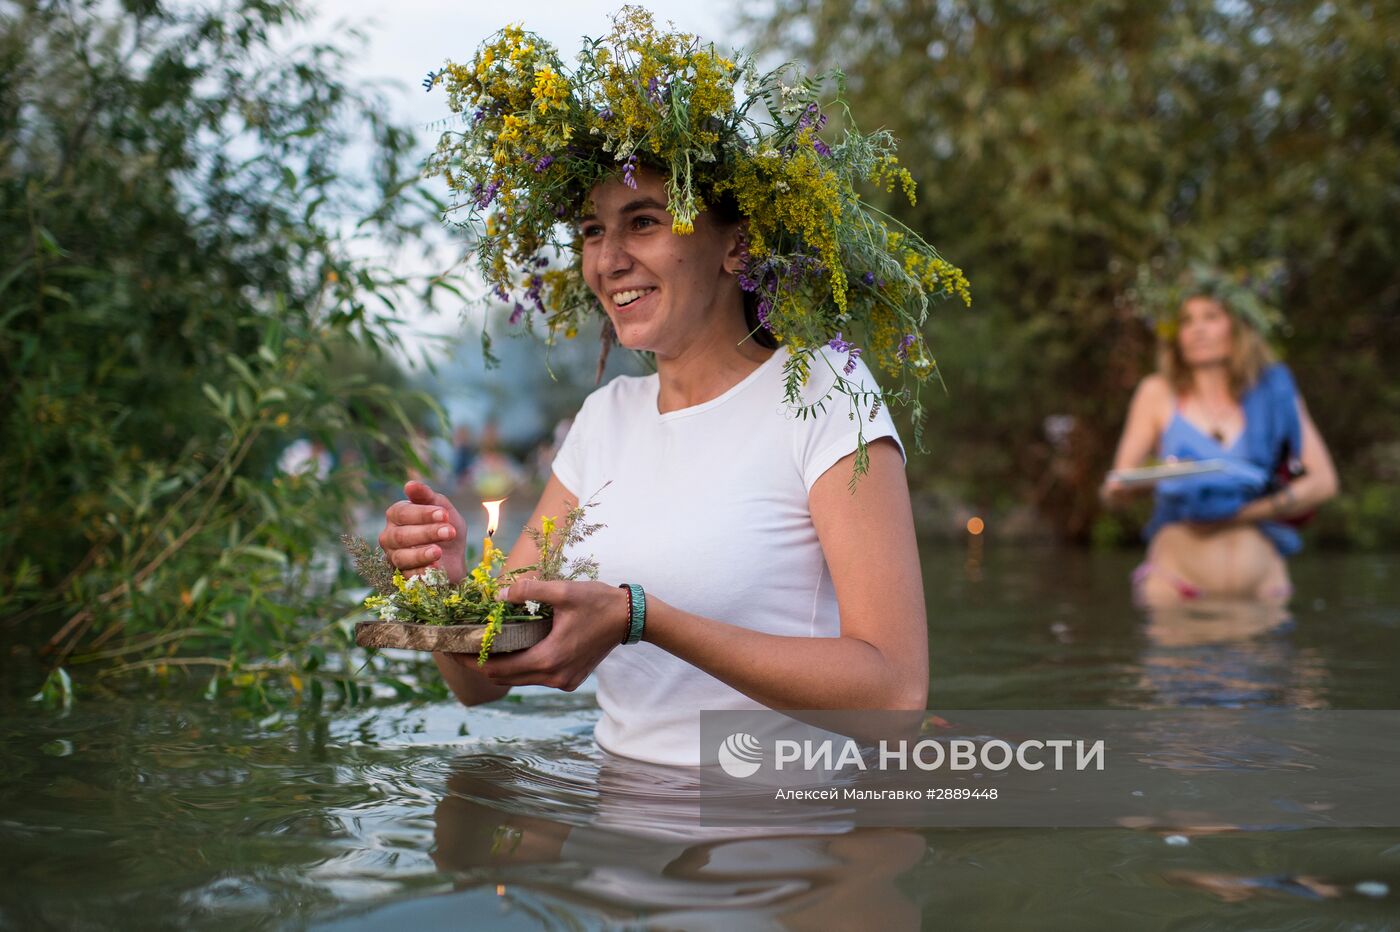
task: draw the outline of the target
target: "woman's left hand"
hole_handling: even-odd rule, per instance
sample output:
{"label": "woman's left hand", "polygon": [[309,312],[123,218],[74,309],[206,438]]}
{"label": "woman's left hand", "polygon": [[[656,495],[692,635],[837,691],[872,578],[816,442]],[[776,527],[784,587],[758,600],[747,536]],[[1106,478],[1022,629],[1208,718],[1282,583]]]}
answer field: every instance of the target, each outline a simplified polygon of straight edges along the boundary
{"label": "woman's left hand", "polygon": [[481,670],[498,685],[544,685],[568,691],[574,691],[610,651],[621,644],[630,622],[629,596],[626,589],[594,581],[548,581],[527,578],[514,581],[506,592],[506,601],[518,604],[529,600],[552,605],[554,625],[545,639],[525,650],[488,658]]}

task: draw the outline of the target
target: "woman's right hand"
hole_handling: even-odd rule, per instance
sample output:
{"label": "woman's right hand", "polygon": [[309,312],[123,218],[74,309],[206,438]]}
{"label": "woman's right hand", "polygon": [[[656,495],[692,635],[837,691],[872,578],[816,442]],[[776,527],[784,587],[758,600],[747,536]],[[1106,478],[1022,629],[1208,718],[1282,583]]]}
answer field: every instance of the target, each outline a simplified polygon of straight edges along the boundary
{"label": "woman's right hand", "polygon": [[1107,507],[1120,506],[1132,497],[1132,490],[1120,480],[1110,474],[1101,485],[1099,491],[1100,502]]}
{"label": "woman's right hand", "polygon": [[386,523],[378,542],[391,563],[409,577],[433,565],[440,565],[452,583],[458,582],[465,573],[465,544],[467,529],[465,521],[450,500],[421,481],[414,480],[405,483],[404,490],[409,499],[396,502],[386,510]]}

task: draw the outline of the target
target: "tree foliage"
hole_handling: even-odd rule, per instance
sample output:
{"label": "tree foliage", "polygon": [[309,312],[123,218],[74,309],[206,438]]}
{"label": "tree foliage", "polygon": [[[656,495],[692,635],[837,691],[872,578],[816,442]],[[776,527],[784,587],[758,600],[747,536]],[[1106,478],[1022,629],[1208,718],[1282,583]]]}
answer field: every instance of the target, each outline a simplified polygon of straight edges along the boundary
{"label": "tree foliage", "polygon": [[[325,664],[325,643],[345,644],[325,598],[336,573],[316,565],[317,546],[334,540],[377,466],[403,462],[403,429],[430,401],[400,391],[402,379],[384,357],[399,301],[430,299],[441,279],[416,284],[370,258],[367,243],[402,243],[435,217],[437,207],[419,191],[413,134],[385,120],[376,94],[347,80],[347,49],[324,44],[293,45],[287,34],[303,17],[296,2],[253,0],[210,10],[141,2],[31,1],[0,9],[0,377],[6,403],[0,418],[0,468],[8,485],[0,509],[0,612],[44,641],[47,666],[104,660],[104,670],[201,670],[258,689],[269,670],[300,689],[307,672]],[[323,440],[340,458],[329,476],[277,474],[278,452],[298,436]]]}
{"label": "tree foliage", "polygon": [[[1278,256],[1290,271],[1283,307],[1292,327],[1280,346],[1341,466],[1344,490],[1372,489],[1397,471],[1400,388],[1390,362],[1400,344],[1400,102],[1400,6],[1392,2],[1221,3],[1214,0],[1092,0],[1046,4],[1029,0],[897,0],[893,2],[772,0],[749,10],[746,24],[768,50],[848,72],[855,114],[893,130],[921,187],[917,209],[893,208],[965,267],[974,285],[975,310],[937,318],[929,335],[950,390],[929,421],[943,451],[923,466],[926,481],[955,481],[965,495],[986,503],[1033,500],[1067,537],[1087,537],[1100,518],[1094,492],[1109,462],[1132,387],[1150,365],[1151,338],[1135,314],[1130,288],[1139,265],[1165,255],[1196,256],[1228,264]],[[1332,511],[1350,523],[1332,530],[1353,537],[1382,513],[1352,506],[1369,492]],[[1045,417],[1071,414],[1073,428],[1059,448],[1046,437]]]}

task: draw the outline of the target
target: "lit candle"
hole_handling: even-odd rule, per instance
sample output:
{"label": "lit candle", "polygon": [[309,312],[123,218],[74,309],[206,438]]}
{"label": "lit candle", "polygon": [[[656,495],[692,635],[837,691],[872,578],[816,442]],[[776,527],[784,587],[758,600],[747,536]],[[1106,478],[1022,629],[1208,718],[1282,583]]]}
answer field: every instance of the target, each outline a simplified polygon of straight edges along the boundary
{"label": "lit candle", "polygon": [[481,503],[487,512],[488,516],[487,532],[483,542],[483,563],[489,567],[491,553],[493,549],[493,536],[499,522],[499,510],[505,499]]}

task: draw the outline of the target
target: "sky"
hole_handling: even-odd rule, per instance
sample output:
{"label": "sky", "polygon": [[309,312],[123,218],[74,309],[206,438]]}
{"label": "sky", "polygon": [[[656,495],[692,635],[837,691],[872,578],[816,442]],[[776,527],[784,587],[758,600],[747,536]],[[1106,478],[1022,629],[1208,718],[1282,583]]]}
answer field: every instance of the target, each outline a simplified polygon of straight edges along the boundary
{"label": "sky", "polygon": [[[623,4],[623,0],[570,0],[514,0],[498,3],[464,0],[454,3],[423,0],[321,0],[308,32],[319,38],[341,38],[350,26],[357,26],[368,38],[358,59],[358,74],[363,79],[391,82],[381,87],[392,109],[390,117],[419,130],[425,156],[435,143],[439,131],[431,125],[450,116],[441,87],[427,94],[420,85],[425,75],[449,60],[468,61],[482,41],[504,26],[517,22],[554,44],[566,62],[571,61],[584,35],[596,37],[610,29],[610,17]],[[725,46],[736,44],[730,30],[735,10],[734,0],[688,0],[648,0],[644,5],[654,13],[658,24],[673,23],[678,28]],[[410,357],[436,354],[428,335],[456,334],[462,330],[463,320],[457,313],[430,313],[407,307],[408,324],[402,332]],[[395,265],[427,271],[439,271],[422,264],[450,260],[451,256],[402,256]]]}

